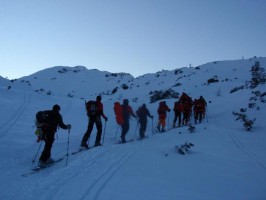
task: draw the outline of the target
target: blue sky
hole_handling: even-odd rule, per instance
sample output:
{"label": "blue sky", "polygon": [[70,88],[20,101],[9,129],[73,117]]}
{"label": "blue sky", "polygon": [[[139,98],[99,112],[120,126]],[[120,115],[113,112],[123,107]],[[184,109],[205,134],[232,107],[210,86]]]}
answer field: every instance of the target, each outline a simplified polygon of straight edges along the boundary
{"label": "blue sky", "polygon": [[0,0],[0,75],[11,79],[29,75],[43,69],[55,66],[71,66],[82,65],[88,68],[95,68],[112,72],[128,72],[135,76],[164,69],[172,69],[189,66],[195,66],[218,60],[226,60],[248,58],[255,56],[266,56],[266,0],[152,0],[11,0]]}

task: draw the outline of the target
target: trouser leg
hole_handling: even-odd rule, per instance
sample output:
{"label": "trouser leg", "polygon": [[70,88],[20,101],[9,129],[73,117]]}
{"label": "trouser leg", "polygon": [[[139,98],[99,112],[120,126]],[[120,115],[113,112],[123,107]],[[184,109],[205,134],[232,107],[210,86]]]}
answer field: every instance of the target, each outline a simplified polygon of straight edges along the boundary
{"label": "trouser leg", "polygon": [[91,119],[90,118],[88,125],[87,130],[84,135],[82,139],[82,142],[80,143],[86,144],[90,136],[93,129],[94,121]]}
{"label": "trouser leg", "polygon": [[95,145],[100,144],[102,133],[102,123],[100,119],[97,121],[96,122],[97,134],[96,138]]}
{"label": "trouser leg", "polygon": [[45,134],[47,135],[46,136],[44,142],[45,140],[45,145],[41,155],[39,159],[40,160],[44,162],[46,162],[51,156],[51,151],[54,140],[54,134],[56,133],[49,132]]}
{"label": "trouser leg", "polygon": [[121,139],[124,140],[125,140],[125,137],[129,129],[129,122],[126,122],[126,120],[122,126],[122,128]]}

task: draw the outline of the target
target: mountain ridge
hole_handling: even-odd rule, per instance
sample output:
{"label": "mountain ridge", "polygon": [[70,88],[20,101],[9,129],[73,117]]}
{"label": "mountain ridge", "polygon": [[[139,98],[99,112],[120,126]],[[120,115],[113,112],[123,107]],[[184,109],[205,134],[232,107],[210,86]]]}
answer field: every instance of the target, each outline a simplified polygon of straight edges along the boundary
{"label": "mountain ridge", "polygon": [[[196,89],[209,86],[208,89],[216,90],[212,83],[216,81],[224,82],[224,84],[228,84],[228,90],[231,90],[232,88],[242,84],[249,78],[249,73],[240,73],[242,72],[250,70],[256,61],[261,62],[263,66],[266,62],[266,58],[252,58],[244,60],[216,61],[195,67],[187,67],[170,70],[162,70],[158,72],[145,74],[135,78],[128,73],[114,73],[92,69],[88,69],[83,66],[68,67],[62,66],[57,66],[45,69],[25,77],[14,80],[10,80],[11,83],[2,77],[0,80],[3,85],[16,88],[24,84],[37,93],[46,95],[65,96],[83,99],[95,97],[97,95],[104,95],[116,99],[123,98],[123,96],[133,99],[143,97],[136,97],[135,95],[139,89],[144,90],[146,97],[155,91],[171,89],[179,93],[183,92],[200,94],[200,92]],[[222,74],[226,74],[226,78],[221,76],[216,72],[222,72]],[[205,80],[202,79],[206,76]]]}

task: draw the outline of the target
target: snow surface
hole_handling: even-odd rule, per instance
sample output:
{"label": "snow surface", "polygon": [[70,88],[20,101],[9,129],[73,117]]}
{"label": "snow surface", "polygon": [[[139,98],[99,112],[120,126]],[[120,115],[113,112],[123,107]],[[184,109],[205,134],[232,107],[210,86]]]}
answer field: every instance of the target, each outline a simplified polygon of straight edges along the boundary
{"label": "snow surface", "polygon": [[[101,72],[97,70],[89,70],[80,66],[75,68],[61,67],[50,68],[12,82],[0,77],[0,101],[1,105],[0,114],[0,171],[0,199],[6,200],[35,199],[44,200],[48,199],[61,200],[83,199],[124,200],[136,199],[169,200],[266,200],[266,162],[265,103],[258,100],[254,109],[249,109],[248,104],[254,90],[266,91],[265,84],[253,89],[246,88],[231,94],[229,90],[244,84],[252,78],[250,70],[255,61],[259,61],[262,67],[266,67],[266,58],[255,58],[247,60],[212,62],[197,68],[184,68],[171,71],[163,71],[134,78],[129,74],[121,74],[114,76],[108,72]],[[49,109],[56,103],[60,104],[64,122],[73,125],[70,133],[69,153],[78,150],[81,139],[87,127],[87,119],[84,107],[84,99],[94,99],[97,94],[102,94],[103,98],[104,110],[109,119],[105,129],[105,139],[102,147],[95,148],[68,157],[68,166],[65,160],[36,174],[26,177],[21,176],[37,165],[38,158],[33,165],[32,161],[41,143],[36,143],[34,120],[36,111]],[[194,98],[203,95],[208,102],[207,116],[201,125],[197,123],[195,133],[189,133],[188,128],[184,127],[173,129],[165,133],[153,133],[151,128],[156,126],[158,102],[149,104],[149,92],[156,90],[163,90],[171,88],[181,94],[184,90]],[[113,104],[116,100],[122,102],[123,98],[128,98],[135,111],[144,102],[155,117],[153,121],[149,120],[146,133],[149,137],[142,141],[137,141],[125,144],[114,144],[119,140],[120,132],[114,119]],[[59,129],[52,151],[52,157],[56,159],[67,154],[68,131]],[[256,117],[254,128],[249,132],[244,129],[241,122],[235,121],[236,117],[232,115],[233,110],[238,112],[240,108],[247,108],[247,116],[252,119]],[[195,144],[186,155],[180,155],[174,147],[187,141]],[[130,130],[127,135],[127,139],[138,138],[137,127],[137,122],[132,118]],[[218,83],[207,84],[207,80],[215,76],[219,79]],[[94,144],[96,133],[95,127],[90,140],[90,147]],[[166,99],[167,104],[172,108],[176,99]],[[167,119],[168,127],[172,125],[173,111]],[[127,84],[130,89],[122,89],[121,84]],[[115,87],[119,88],[116,93],[110,94]],[[64,68],[66,73],[57,73]],[[53,94],[47,95],[47,90]],[[177,82],[182,85],[176,86]],[[72,97],[67,96],[70,92]]]}

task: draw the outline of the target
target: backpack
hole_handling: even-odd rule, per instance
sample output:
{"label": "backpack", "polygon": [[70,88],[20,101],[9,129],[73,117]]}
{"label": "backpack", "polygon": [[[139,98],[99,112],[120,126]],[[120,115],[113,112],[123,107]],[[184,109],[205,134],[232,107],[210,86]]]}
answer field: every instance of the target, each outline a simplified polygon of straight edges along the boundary
{"label": "backpack", "polygon": [[136,112],[137,116],[140,117],[146,116],[146,109],[142,107],[139,107],[137,111]]}
{"label": "backpack", "polygon": [[123,116],[123,109],[119,102],[115,102],[114,105],[114,110],[116,118],[116,121],[118,125],[123,125],[124,121]]}
{"label": "backpack", "polygon": [[200,111],[204,111],[205,109],[205,105],[203,100],[202,99],[198,99],[197,102],[196,107],[197,105],[197,110]]}
{"label": "backpack", "polygon": [[183,107],[181,102],[180,101],[176,101],[178,102],[175,102],[174,107],[174,111],[182,112],[183,111]]}
{"label": "backpack", "polygon": [[191,104],[192,106],[191,102],[190,102],[187,100],[183,102],[183,111],[186,112],[190,112],[191,110]]}
{"label": "backpack", "polygon": [[87,102],[86,105],[87,115],[91,117],[92,116],[96,116],[98,109],[97,103],[98,102],[94,101],[91,100]]}
{"label": "backpack", "polygon": [[36,114],[36,124],[45,124],[49,123],[49,122],[51,118],[49,114],[49,112],[45,111],[38,111]]}
{"label": "backpack", "polygon": [[157,109],[158,114],[165,114],[166,113],[165,104],[164,102],[160,102],[159,105],[158,111]]}
{"label": "backpack", "polygon": [[42,130],[46,128],[50,125],[48,125],[51,120],[50,112],[48,111],[38,111],[36,114],[35,124],[37,128],[35,132],[35,134],[37,137],[37,142],[39,142],[44,139],[44,130]]}

